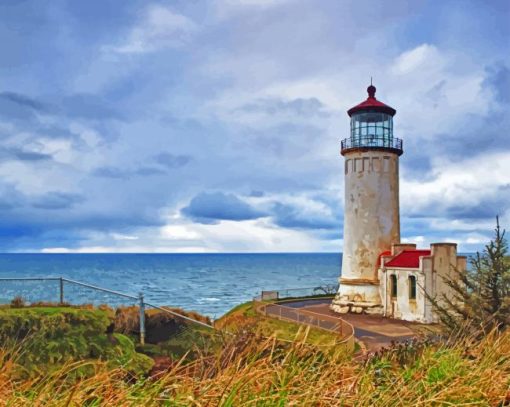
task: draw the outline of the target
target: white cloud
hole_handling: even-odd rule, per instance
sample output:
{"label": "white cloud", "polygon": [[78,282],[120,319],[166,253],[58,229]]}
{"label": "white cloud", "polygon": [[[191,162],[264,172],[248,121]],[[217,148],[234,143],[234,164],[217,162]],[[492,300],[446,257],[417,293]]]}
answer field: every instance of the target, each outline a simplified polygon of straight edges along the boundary
{"label": "white cloud", "polygon": [[209,247],[221,252],[235,251],[244,252],[289,252],[312,251],[321,250],[321,242],[315,239],[306,233],[297,231],[274,227],[268,219],[260,219],[240,222],[232,221],[223,221],[216,225],[196,225],[196,230],[202,234],[204,240]]}
{"label": "white cloud", "polygon": [[132,54],[152,52],[160,49],[180,47],[189,42],[193,34],[198,30],[198,26],[190,19],[183,15],[177,13],[166,7],[158,5],[152,5],[146,10],[143,18],[131,31],[127,36],[127,40],[120,45],[104,48],[122,54]]}
{"label": "white cloud", "polygon": [[258,10],[263,11],[295,0],[216,0],[214,4],[215,15],[220,19],[231,17],[239,13],[252,12]]}
{"label": "white cloud", "polygon": [[423,44],[408,51],[404,52],[395,60],[395,64],[392,68],[395,74],[407,74],[419,71],[425,66],[429,69],[440,70],[445,63],[442,55],[435,46],[428,44]]}
{"label": "white cloud", "polygon": [[136,238],[137,244],[133,244],[134,239],[129,236],[116,234],[115,244],[108,243],[100,244],[104,241],[104,235],[90,236],[88,242],[82,247],[75,248],[55,247],[49,247],[41,249],[41,253],[121,253],[136,252],[159,253],[179,253],[196,252],[200,253],[223,252],[308,252],[328,250],[338,250],[340,246],[335,242],[324,242],[304,232],[275,227],[268,219],[245,221],[222,221],[214,225],[197,224],[190,222],[177,225],[166,225],[160,228],[160,235],[155,235],[154,229],[138,230]]}
{"label": "white cloud", "polygon": [[129,241],[138,240],[139,238],[138,236],[122,234],[118,233],[111,233],[111,237],[115,240],[125,240]]}
{"label": "white cloud", "polygon": [[450,162],[444,159],[435,160],[431,171],[434,176],[428,181],[410,181],[405,178],[401,179],[401,203],[403,207],[403,213],[407,212],[420,213],[427,215],[426,211],[435,205],[436,211],[453,206],[472,205],[484,199],[494,196],[499,187],[504,187],[510,185],[510,152],[499,152],[497,153],[487,153],[482,157],[472,157],[460,162]]}
{"label": "white cloud", "polygon": [[127,246],[123,247],[115,246],[86,246],[79,248],[65,248],[61,247],[45,248],[40,251],[41,253],[56,254],[83,253],[209,253],[214,252],[201,247],[186,246],[182,247],[174,248],[162,246],[161,247],[155,246]]}
{"label": "white cloud", "polygon": [[162,239],[173,240],[196,240],[201,238],[200,234],[196,231],[191,229],[185,225],[167,225],[161,228],[160,233]]}

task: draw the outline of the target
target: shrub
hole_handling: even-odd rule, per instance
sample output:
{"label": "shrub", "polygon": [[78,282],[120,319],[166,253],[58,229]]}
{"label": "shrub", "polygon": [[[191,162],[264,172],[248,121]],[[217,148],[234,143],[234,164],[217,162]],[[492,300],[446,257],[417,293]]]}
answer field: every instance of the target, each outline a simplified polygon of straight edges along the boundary
{"label": "shrub", "polygon": [[19,374],[31,376],[37,375],[49,369],[53,370],[64,364],[72,361],[93,359],[108,360],[112,366],[121,366],[137,375],[148,372],[152,363],[151,359],[136,353],[133,342],[126,336],[119,334],[106,334],[107,328],[112,323],[106,312],[99,310],[87,310],[72,308],[43,308],[0,309],[0,342],[4,349],[15,349],[21,342],[23,351],[18,354],[15,359],[18,365],[23,367]]}
{"label": "shrub", "polygon": [[445,277],[445,283],[452,289],[448,295],[444,294],[439,299],[426,295],[432,303],[438,315],[443,323],[450,332],[459,333],[466,331],[473,333],[477,332],[481,336],[495,328],[503,332],[510,324],[510,265],[507,261],[508,244],[505,238],[505,231],[501,229],[497,217],[494,239],[487,244],[482,254],[478,253],[471,261],[472,270],[463,271],[455,270],[451,277]]}
{"label": "shrub", "polygon": [[20,296],[15,296],[17,297],[14,297],[10,304],[11,308],[22,308],[26,306],[25,300]]}

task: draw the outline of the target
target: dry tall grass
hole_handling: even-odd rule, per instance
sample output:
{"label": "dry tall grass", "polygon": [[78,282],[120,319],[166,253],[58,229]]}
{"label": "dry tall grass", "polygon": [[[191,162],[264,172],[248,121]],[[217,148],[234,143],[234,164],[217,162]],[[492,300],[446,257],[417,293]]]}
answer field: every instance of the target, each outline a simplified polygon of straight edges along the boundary
{"label": "dry tall grass", "polygon": [[177,363],[168,371],[158,377],[149,378],[133,383],[122,369],[111,370],[102,362],[91,363],[96,372],[92,377],[76,380],[71,373],[80,367],[80,363],[67,364],[57,372],[28,381],[17,382],[12,380],[16,356],[4,349],[0,354],[0,406],[269,406],[420,406],[443,405],[504,405],[510,401],[509,387],[510,367],[510,334],[492,333],[480,342],[465,338],[433,344],[413,344],[395,347],[360,363],[339,352],[333,355],[327,355],[302,343],[283,345],[273,339],[263,340],[245,331],[234,337],[225,337],[225,345],[217,355],[200,357],[192,363]]}

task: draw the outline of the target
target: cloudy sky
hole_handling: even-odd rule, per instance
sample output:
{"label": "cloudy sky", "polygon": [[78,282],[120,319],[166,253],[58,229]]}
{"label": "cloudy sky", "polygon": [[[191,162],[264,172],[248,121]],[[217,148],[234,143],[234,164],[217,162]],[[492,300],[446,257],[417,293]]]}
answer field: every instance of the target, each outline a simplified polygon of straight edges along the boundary
{"label": "cloudy sky", "polygon": [[168,252],[340,251],[342,246],[343,159],[339,154],[340,140],[348,135],[349,122],[346,110],[366,98],[366,88],[372,75],[379,99],[396,108],[395,136],[404,139],[405,154],[401,157],[401,214],[403,239],[425,245],[432,241],[455,241],[463,252],[480,249],[491,235],[497,213],[505,227],[510,228],[510,1],[493,1],[243,0],[107,1],[37,1],[1,0],[0,13],[0,251]]}

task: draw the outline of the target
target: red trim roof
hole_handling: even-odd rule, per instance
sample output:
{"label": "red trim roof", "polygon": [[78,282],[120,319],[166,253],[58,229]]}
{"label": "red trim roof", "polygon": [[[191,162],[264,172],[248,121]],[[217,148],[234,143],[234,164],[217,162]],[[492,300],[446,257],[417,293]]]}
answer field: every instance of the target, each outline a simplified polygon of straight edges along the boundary
{"label": "red trim roof", "polygon": [[405,250],[399,254],[385,264],[386,267],[392,267],[415,268],[419,268],[419,261],[420,257],[424,256],[428,256],[431,254],[431,250]]}
{"label": "red trim roof", "polygon": [[385,113],[393,116],[396,114],[396,110],[389,106],[377,100],[375,96],[376,89],[374,85],[370,85],[367,89],[369,95],[367,99],[361,103],[355,106],[348,110],[348,116],[353,116],[351,115],[358,112],[369,111],[375,111]]}
{"label": "red trim roof", "polygon": [[382,257],[385,256],[391,256],[391,251],[385,251],[383,252],[378,256],[377,267],[380,267],[382,262]]}

